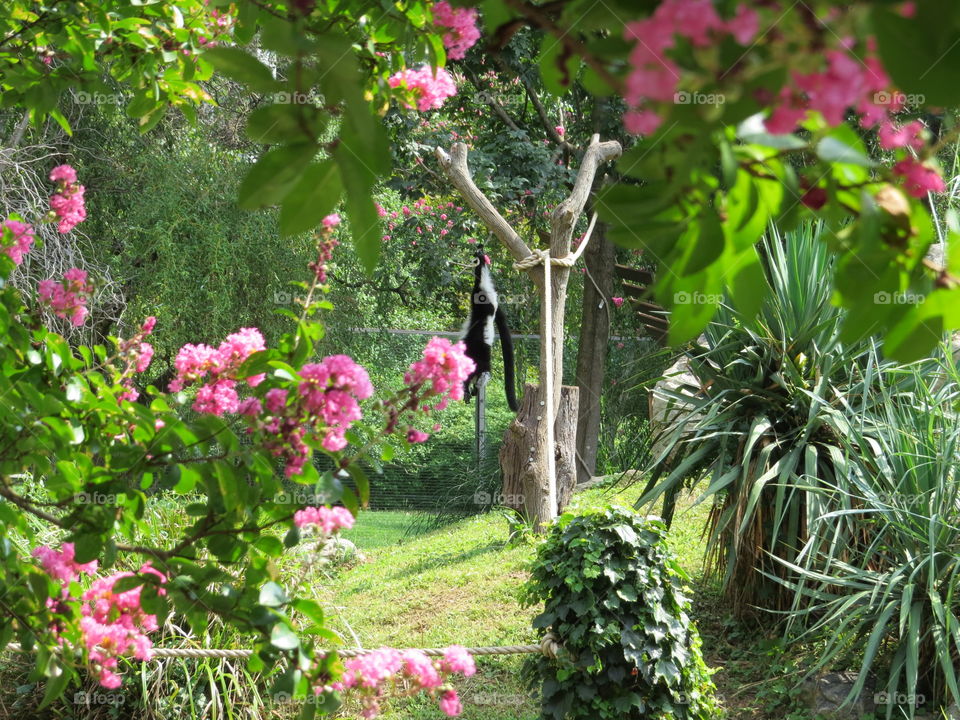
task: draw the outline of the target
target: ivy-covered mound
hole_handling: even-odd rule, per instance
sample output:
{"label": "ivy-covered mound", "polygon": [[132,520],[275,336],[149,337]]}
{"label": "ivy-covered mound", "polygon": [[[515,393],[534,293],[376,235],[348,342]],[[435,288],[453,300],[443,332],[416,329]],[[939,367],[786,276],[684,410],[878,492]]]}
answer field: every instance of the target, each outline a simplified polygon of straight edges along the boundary
{"label": "ivy-covered mound", "polygon": [[682,592],[681,581],[687,577],[665,547],[665,526],[658,520],[646,519],[623,506],[562,514],[539,549],[525,593],[525,603],[546,605],[533,624],[544,633],[552,629],[566,650],[559,659],[537,658],[535,682],[542,684],[542,718],[632,718],[647,720],[696,720],[722,717],[710,671],[702,658],[699,634],[688,616],[689,600]]}

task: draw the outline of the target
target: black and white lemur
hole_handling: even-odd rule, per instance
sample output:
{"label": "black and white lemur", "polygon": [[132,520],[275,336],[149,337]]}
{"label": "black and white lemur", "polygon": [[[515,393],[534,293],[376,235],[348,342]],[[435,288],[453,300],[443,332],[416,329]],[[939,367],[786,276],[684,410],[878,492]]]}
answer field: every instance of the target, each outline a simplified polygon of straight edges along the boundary
{"label": "black and white lemur", "polygon": [[490,259],[481,248],[476,251],[475,277],[469,317],[463,326],[462,339],[466,347],[466,355],[474,361],[476,367],[464,383],[464,398],[467,403],[477,392],[477,384],[483,373],[489,373],[491,369],[491,352],[494,339],[494,326],[499,333],[503,356],[505,392],[509,407],[514,411],[519,410],[515,392],[513,350],[511,337],[503,310],[500,306],[490,271]]}

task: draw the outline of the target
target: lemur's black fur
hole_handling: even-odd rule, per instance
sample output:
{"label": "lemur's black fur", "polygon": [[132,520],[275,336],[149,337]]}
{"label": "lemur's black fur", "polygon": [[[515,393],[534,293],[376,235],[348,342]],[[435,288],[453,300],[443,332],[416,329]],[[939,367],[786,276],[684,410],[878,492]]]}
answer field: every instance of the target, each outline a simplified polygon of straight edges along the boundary
{"label": "lemur's black fur", "polygon": [[491,372],[491,352],[494,339],[494,325],[499,335],[503,355],[505,392],[509,407],[514,411],[519,410],[515,392],[514,365],[512,342],[505,315],[499,304],[496,290],[493,284],[489,266],[489,259],[480,247],[476,253],[476,266],[470,315],[464,326],[462,338],[466,347],[466,353],[474,362],[476,367],[464,383],[464,398],[467,402],[477,394],[477,384],[482,374]]}

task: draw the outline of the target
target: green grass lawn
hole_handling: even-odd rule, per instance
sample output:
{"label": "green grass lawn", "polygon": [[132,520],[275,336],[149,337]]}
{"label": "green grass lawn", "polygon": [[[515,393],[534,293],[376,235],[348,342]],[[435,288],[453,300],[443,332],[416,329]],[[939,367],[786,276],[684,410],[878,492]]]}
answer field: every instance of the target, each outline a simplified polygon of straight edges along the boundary
{"label": "green grass lawn", "polygon": [[[332,625],[347,639],[347,645],[409,647],[440,647],[455,643],[470,646],[521,644],[536,641],[530,622],[539,610],[520,606],[519,589],[527,576],[526,568],[535,551],[535,540],[509,541],[509,523],[497,512],[452,523],[437,530],[408,532],[411,514],[390,512],[362,512],[354,529],[346,534],[366,556],[365,562],[327,578],[315,591],[330,609]],[[694,600],[694,615],[703,636],[705,658],[718,672],[713,676],[731,718],[810,720],[791,688],[803,654],[784,654],[775,635],[765,636],[756,625],[747,628],[729,619],[715,584],[704,579],[702,566],[705,544],[701,536],[709,510],[708,504],[695,505],[693,495],[681,499],[667,542],[690,577]],[[476,676],[458,682],[466,720],[533,720],[539,717],[537,705],[520,678],[525,656],[478,657]],[[394,700],[384,706],[383,719],[424,720],[443,717],[434,701],[424,698]],[[639,491],[635,488],[594,488],[576,495],[570,508],[598,504],[631,505]],[[347,706],[342,716],[355,717],[355,707]],[[643,510],[655,515],[657,507]]]}
{"label": "green grass lawn", "polygon": [[[538,541],[526,534],[510,541],[511,529],[505,515],[497,511],[431,528],[421,515],[401,512],[362,512],[353,529],[345,533],[366,558],[338,569],[304,564],[304,554],[290,553],[277,562],[285,583],[323,602],[331,626],[341,634],[347,647],[442,647],[452,644],[471,646],[526,644],[537,640],[530,623],[540,609],[521,605],[519,594]],[[693,616],[700,629],[707,663],[718,670],[714,678],[731,720],[810,719],[790,687],[807,661],[795,648],[785,654],[775,635],[764,635],[758,623],[747,627],[730,620],[715,584],[702,578],[704,543],[701,537],[709,506],[695,506],[693,496],[682,498],[667,542],[689,576],[694,603]],[[201,709],[218,696],[225,710],[215,716],[279,720],[296,715],[293,708],[271,705],[267,699],[269,680],[248,674],[242,662],[182,660],[133,665],[129,669],[130,707],[147,720],[177,716],[208,717]],[[537,701],[520,678],[526,655],[478,656],[476,676],[456,682],[464,705],[464,720],[533,720],[539,717]],[[36,713],[43,686],[27,678],[31,663],[27,657],[9,653],[0,656],[0,717],[28,717],[79,720],[75,707],[66,702]],[[425,697],[393,699],[383,704],[384,720],[424,720],[444,718],[435,701]],[[247,647],[248,640],[214,622],[203,638],[163,638],[165,646]],[[640,490],[636,488],[594,488],[574,496],[572,508],[600,504],[631,505]],[[159,526],[171,532],[182,514],[174,499],[155,518]],[[346,705],[340,717],[359,717],[357,705]],[[86,690],[97,690],[91,679]]]}
{"label": "green grass lawn", "polygon": [[[362,512],[354,529],[346,534],[366,556],[367,561],[329,580],[321,596],[331,610],[331,623],[343,636],[366,647],[442,647],[453,643],[471,646],[523,644],[537,641],[530,622],[538,609],[520,607],[519,590],[527,576],[526,568],[535,551],[532,541],[508,542],[509,525],[505,517],[497,512],[456,522],[443,528],[414,535],[405,531],[413,517],[404,513]],[[539,709],[519,678],[525,656],[491,656],[478,658],[478,674],[459,683],[466,720],[537,719]],[[687,570],[693,572],[703,556],[697,535],[705,517],[705,507],[683,508],[677,516],[677,549]],[[434,702],[423,700],[400,700],[386,706],[383,718],[442,718]],[[572,507],[598,503],[629,504],[636,491],[592,489],[576,496]]]}

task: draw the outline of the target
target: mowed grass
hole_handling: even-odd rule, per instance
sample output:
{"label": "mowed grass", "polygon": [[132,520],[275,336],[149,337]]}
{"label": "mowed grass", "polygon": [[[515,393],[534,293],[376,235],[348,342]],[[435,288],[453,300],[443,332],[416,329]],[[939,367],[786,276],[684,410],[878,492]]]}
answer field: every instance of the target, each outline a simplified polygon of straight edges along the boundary
{"label": "mowed grass", "polygon": [[[364,647],[443,647],[454,643],[473,647],[534,643],[537,639],[530,623],[540,608],[522,607],[520,590],[535,552],[535,540],[509,541],[510,526],[504,516],[496,512],[459,521],[440,529],[413,534],[406,531],[412,518],[403,513],[361,512],[354,529],[346,534],[368,558],[364,563],[335,575],[319,593],[329,610],[331,624],[351,644],[358,643]],[[523,662],[532,656],[498,655],[477,657],[478,674],[456,682],[464,705],[464,720],[533,720],[539,717],[538,705],[520,679]],[[669,541],[688,573],[698,576],[703,550],[699,537],[706,515],[706,505],[690,509],[692,498],[681,503]],[[394,700],[384,705],[383,719],[422,719],[443,717],[434,701],[424,698]],[[595,488],[576,495],[571,508],[597,504],[631,505],[638,488]],[[343,715],[349,717],[355,708],[347,707]]]}

